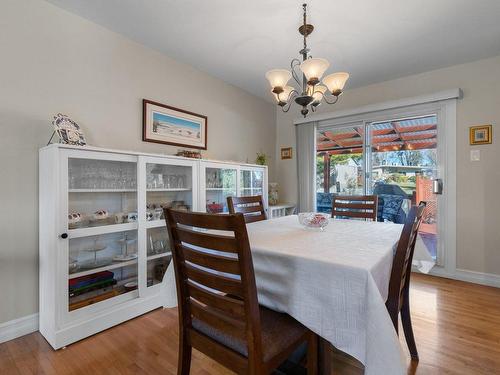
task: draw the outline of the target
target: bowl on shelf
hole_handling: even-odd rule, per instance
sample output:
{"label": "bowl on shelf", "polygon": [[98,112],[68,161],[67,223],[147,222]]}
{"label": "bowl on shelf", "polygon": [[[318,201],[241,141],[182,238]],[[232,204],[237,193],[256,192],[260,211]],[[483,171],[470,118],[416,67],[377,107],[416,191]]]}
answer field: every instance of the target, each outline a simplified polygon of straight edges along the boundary
{"label": "bowl on shelf", "polygon": [[299,223],[308,229],[314,229],[322,231],[329,224],[329,220],[332,215],[325,213],[305,212],[307,213],[299,213],[298,216]]}
{"label": "bowl on shelf", "polygon": [[138,284],[137,280],[133,280],[133,281],[128,282],[124,284],[124,287],[127,292],[132,291],[138,288]]}
{"label": "bowl on shelf", "polygon": [[222,213],[224,209],[224,206],[222,205],[224,204],[212,202],[214,203],[208,204],[206,205],[207,209],[207,212],[212,213]]}

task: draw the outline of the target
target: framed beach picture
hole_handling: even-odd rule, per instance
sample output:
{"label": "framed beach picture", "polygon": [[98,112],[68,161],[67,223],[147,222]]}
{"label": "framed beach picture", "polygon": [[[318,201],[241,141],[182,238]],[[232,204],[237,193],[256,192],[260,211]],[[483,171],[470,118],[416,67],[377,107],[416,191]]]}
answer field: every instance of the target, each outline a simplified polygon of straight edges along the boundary
{"label": "framed beach picture", "polygon": [[200,149],[207,150],[207,117],[202,115],[180,109],[144,99],[143,100],[143,141]]}
{"label": "framed beach picture", "polygon": [[470,145],[491,144],[492,142],[492,125],[481,125],[479,126],[474,126],[470,127]]}

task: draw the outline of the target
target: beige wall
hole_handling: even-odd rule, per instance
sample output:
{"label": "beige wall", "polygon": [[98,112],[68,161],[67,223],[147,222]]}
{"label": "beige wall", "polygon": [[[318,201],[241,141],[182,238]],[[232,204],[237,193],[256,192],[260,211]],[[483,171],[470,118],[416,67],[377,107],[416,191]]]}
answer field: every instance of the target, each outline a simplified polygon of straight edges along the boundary
{"label": "beige wall", "polygon": [[[391,100],[431,93],[447,89],[461,87],[465,95],[457,106],[457,268],[500,275],[500,200],[498,196],[500,184],[500,139],[498,135],[500,119],[500,57],[488,59],[429,72],[346,91],[335,110],[350,108]],[[297,112],[284,114],[278,109],[277,128],[276,178],[280,185],[280,197],[288,201],[297,201],[297,175],[295,154],[293,160],[279,160],[279,147],[293,146],[295,152],[295,131],[292,121],[300,116]],[[481,162],[470,162],[469,126],[478,124],[493,124],[493,145],[476,146],[481,152]],[[328,112],[334,110],[332,106],[322,106],[319,112]]]}
{"label": "beige wall", "polygon": [[177,148],[141,142],[142,110],[141,98],[147,98],[203,114],[208,116],[208,151],[202,153],[207,157],[218,159],[254,162],[258,150],[274,156],[275,146],[275,111],[273,105],[255,97],[193,68],[176,62],[154,51],[40,0],[3,0],[0,12],[0,195],[1,202],[0,231],[0,323],[34,313],[38,310],[38,204],[37,193],[38,149],[46,143],[51,133],[50,117],[59,112],[67,114],[81,124],[91,145],[113,148],[171,154],[176,152]]}

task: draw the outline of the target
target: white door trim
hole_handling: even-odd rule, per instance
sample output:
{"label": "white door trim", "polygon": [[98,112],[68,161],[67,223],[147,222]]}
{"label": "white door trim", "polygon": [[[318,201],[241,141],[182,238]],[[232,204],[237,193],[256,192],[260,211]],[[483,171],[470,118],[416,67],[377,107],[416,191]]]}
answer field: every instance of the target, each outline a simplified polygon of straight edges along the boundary
{"label": "white door trim", "polygon": [[385,110],[411,106],[428,103],[433,103],[453,99],[458,99],[462,98],[462,90],[459,88],[455,88],[434,93],[408,98],[406,98],[371,104],[355,108],[342,110],[319,114],[315,114],[305,118],[299,118],[294,120],[294,124],[296,125],[304,123],[316,122],[335,119],[343,117],[347,117],[355,115],[367,114],[371,112],[377,112]]}

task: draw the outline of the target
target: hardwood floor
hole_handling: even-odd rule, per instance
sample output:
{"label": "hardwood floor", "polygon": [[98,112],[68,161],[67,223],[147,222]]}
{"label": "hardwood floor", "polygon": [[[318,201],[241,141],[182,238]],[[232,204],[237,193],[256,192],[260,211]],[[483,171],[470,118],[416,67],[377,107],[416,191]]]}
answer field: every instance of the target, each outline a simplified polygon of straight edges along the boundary
{"label": "hardwood floor", "polygon": [[[465,375],[482,374],[500,374],[500,289],[493,288],[416,274],[412,276],[411,301],[413,323],[420,359],[418,366],[409,362],[408,374],[461,374]],[[103,374],[117,375],[128,374],[176,374],[177,350],[177,315],[175,309],[155,311],[69,346],[66,350],[53,351],[38,332],[0,345],[0,375],[46,374],[96,375]],[[231,374],[227,370],[198,352],[193,350],[192,374]],[[341,363],[334,365],[333,374],[351,374],[359,372]],[[400,341],[406,350],[403,336]]]}

